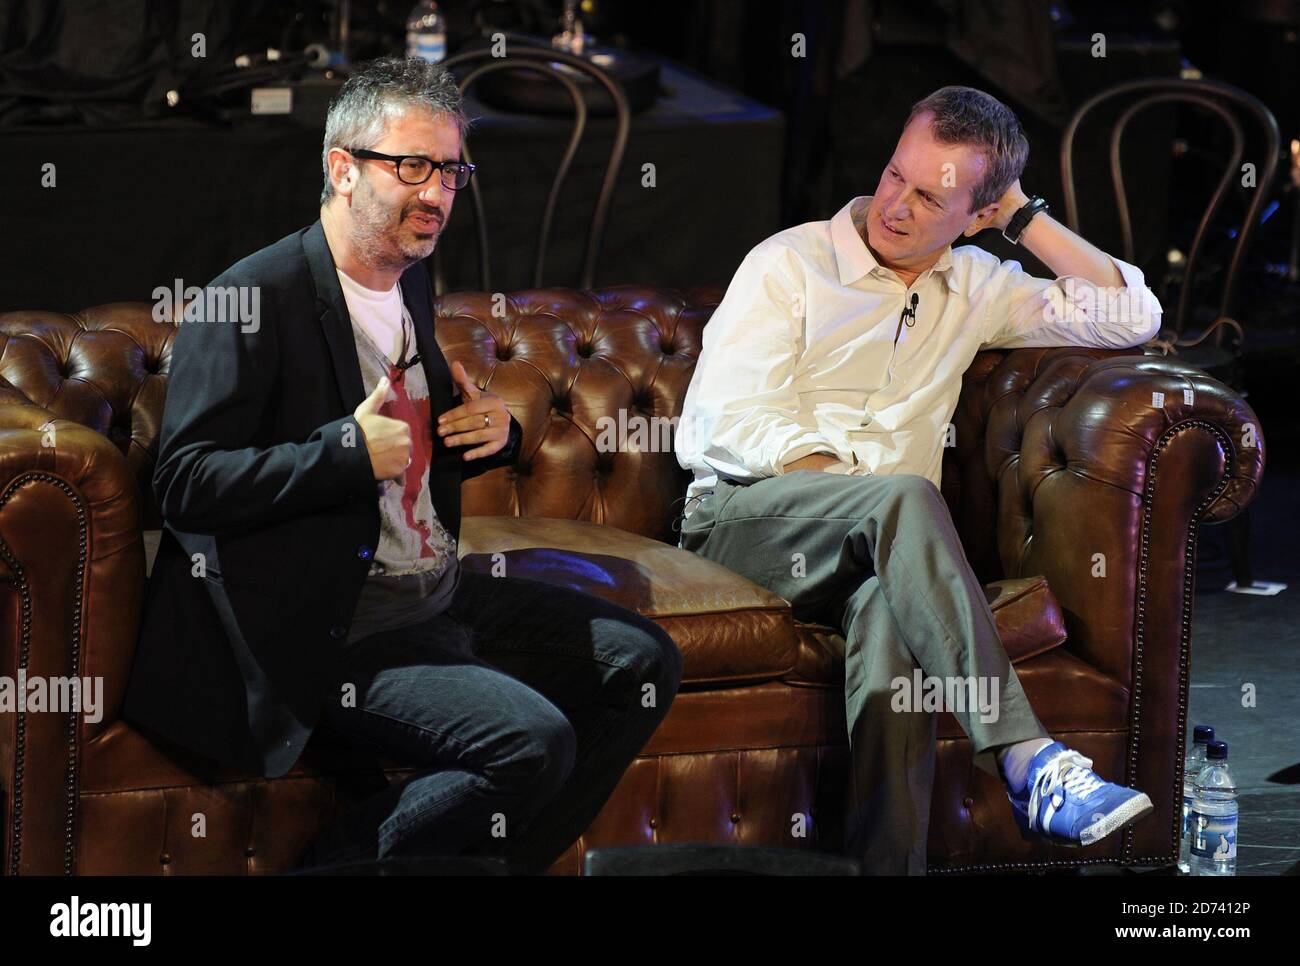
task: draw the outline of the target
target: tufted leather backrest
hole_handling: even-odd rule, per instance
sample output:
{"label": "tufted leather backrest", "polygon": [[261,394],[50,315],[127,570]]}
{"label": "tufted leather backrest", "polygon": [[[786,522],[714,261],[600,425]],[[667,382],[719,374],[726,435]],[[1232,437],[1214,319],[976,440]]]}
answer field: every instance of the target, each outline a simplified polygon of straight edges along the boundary
{"label": "tufted leather backrest", "polygon": [[[502,396],[525,430],[522,453],[516,467],[489,472],[465,484],[465,515],[516,515],[590,520],[675,543],[674,525],[689,479],[671,451],[671,438],[701,348],[703,328],[723,293],[718,287],[682,290],[621,286],[593,291],[547,289],[508,293],[452,293],[439,298],[435,309],[438,340],[449,361],[460,360],[477,382]],[[148,530],[162,525],[150,484],[170,365],[173,325],[154,321],[149,303],[116,303],[67,314],[36,311],[0,313],[0,399],[29,400],[58,417],[75,420],[108,437],[125,457],[140,489],[142,526]],[[954,421],[956,445],[945,454],[942,489],[976,573],[986,581],[1005,577],[997,541],[998,497],[987,452],[1017,451],[1026,414],[1016,408],[1042,366],[1069,356],[1074,376],[1098,358],[1121,353],[1090,349],[1024,350],[1008,361],[1009,352],[981,352],[968,370]],[[615,449],[619,436],[636,441],[636,449]]]}
{"label": "tufted leather backrest", "polygon": [[151,303],[128,302],[101,305],[70,314],[41,311],[0,312],[0,401],[29,402],[47,411],[54,418],[75,421],[103,435],[124,455],[141,491],[142,526],[149,530],[162,526],[151,487],[175,331],[172,322],[153,322]]}
{"label": "tufted leather backrest", "polygon": [[[715,287],[678,291],[629,286],[592,291],[549,289],[504,294],[460,293],[442,296],[437,307],[437,337],[449,361],[460,360],[474,379],[504,397],[526,431],[522,455],[515,469],[494,471],[469,482],[463,492],[465,514],[561,517],[594,521],[675,543],[674,525],[689,479],[665,443],[677,420],[701,348],[703,329],[724,291]],[[986,452],[991,432],[996,451],[1018,447],[1023,415],[1006,401],[1020,399],[1046,360],[1065,352],[1080,363],[1075,373],[1097,358],[1118,353],[1106,350],[1058,349],[1019,354],[1011,364],[1005,351],[980,352],[967,372],[954,420],[954,446],[945,452],[941,488],[976,573],[987,582],[1004,577],[997,536],[998,498]],[[616,433],[632,438],[642,429],[645,449],[611,452],[608,445]],[[1003,414],[991,431],[988,423],[995,408]]]}
{"label": "tufted leather backrest", "polygon": [[469,482],[463,492],[464,514],[562,517],[594,521],[675,543],[671,523],[680,510],[690,475],[680,468],[671,447],[672,436],[701,347],[703,327],[723,294],[716,289],[675,291],[626,286],[590,292],[556,289],[533,290],[497,297],[482,292],[444,295],[437,306],[436,330],[447,361],[460,360],[475,380],[505,398],[525,431],[521,457],[513,470],[493,472]]}

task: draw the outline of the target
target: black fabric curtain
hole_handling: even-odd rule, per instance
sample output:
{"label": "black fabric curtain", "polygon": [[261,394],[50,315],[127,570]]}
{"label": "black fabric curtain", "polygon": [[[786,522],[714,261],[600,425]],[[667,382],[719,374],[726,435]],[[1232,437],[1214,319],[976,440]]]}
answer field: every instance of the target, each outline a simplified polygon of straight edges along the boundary
{"label": "black fabric curtain", "polygon": [[[258,5],[248,0],[7,0],[0,4],[0,125],[67,124],[100,125],[136,121],[167,114],[166,91],[192,86],[231,68],[242,29]],[[203,34],[203,57],[195,56],[194,34]]]}

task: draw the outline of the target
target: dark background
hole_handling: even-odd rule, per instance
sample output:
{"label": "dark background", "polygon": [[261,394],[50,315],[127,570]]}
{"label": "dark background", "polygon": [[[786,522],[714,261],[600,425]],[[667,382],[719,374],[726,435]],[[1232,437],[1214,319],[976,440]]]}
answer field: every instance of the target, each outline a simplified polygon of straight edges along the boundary
{"label": "dark background", "polygon": [[[676,286],[727,282],[747,250],[782,227],[829,217],[853,196],[872,192],[912,102],[946,83],[986,88],[1017,110],[1032,144],[1023,187],[1048,198],[1062,217],[1058,146],[1069,113],[1088,96],[1121,80],[1193,72],[1234,83],[1263,100],[1277,117],[1285,149],[1300,132],[1297,59],[1300,2],[1040,2],[1036,0],[793,0],[784,3],[705,0],[617,3],[588,0],[583,21],[600,42],[659,62],[655,103],[635,115],[594,283]],[[0,9],[0,309],[74,310],[108,301],[149,299],[156,285],[203,284],[236,260],[316,220],[323,112],[341,77],[265,63],[271,45],[290,57],[310,42],[330,42],[333,4],[315,0],[257,3],[246,0],[8,0]],[[1124,158],[1136,228],[1134,259],[1168,309],[1183,281],[1169,251],[1185,251],[1223,163],[1224,138],[1197,114],[1147,113],[1125,139]],[[471,146],[485,200],[495,291],[528,287],[542,205],[569,130],[567,118],[518,113],[471,98]],[[1247,265],[1237,309],[1255,351],[1252,405],[1275,391],[1280,413],[1296,369],[1297,285],[1286,273],[1297,212],[1285,157],[1269,198]],[[594,118],[563,197],[543,284],[575,285],[591,209],[613,134],[610,119]],[[451,52],[498,28],[547,37],[557,29],[560,0],[448,0]],[[1100,127],[1082,132],[1077,155],[1083,234],[1108,251],[1121,252]],[[402,51],[408,1],[360,0],[352,5],[350,53],[355,61]],[[1195,284],[1193,332],[1213,320],[1215,295],[1251,190],[1234,185]],[[440,247],[449,289],[480,288],[471,204],[462,197]],[[296,81],[299,107],[291,117],[253,117],[248,110],[249,86],[282,83]],[[1035,259],[987,231],[976,242],[1045,275]],[[1275,445],[1296,431],[1289,417],[1271,424]],[[191,57],[191,34],[206,35],[207,57]],[[40,186],[45,163],[56,164],[57,188]],[[640,184],[645,162],[656,164],[656,187]],[[1107,57],[1090,55],[1096,33],[1106,35]],[[790,55],[795,33],[806,37],[806,57]],[[252,68],[234,69],[238,54],[254,56]]]}
{"label": "dark background", "polygon": [[[1017,110],[1032,144],[1023,187],[1048,199],[1062,216],[1058,147],[1067,117],[1090,95],[1122,80],[1195,72],[1239,86],[1267,104],[1280,126],[1283,156],[1300,132],[1299,0],[1088,0],[658,0],[654,2],[586,0],[583,20],[600,41],[659,61],[659,89],[653,105],[637,113],[595,279],[597,285],[726,283],[749,248],[783,227],[829,217],[854,195],[872,193],[912,102],[946,83],[965,83],[988,90]],[[330,39],[333,4],[316,0],[0,0],[0,310],[66,310],[118,300],[148,300],[157,285],[202,285],[239,258],[315,221],[321,184],[321,121],[332,83],[319,71],[297,74],[299,109],[292,117],[250,117],[250,83],[279,84],[289,71],[259,61],[239,75],[233,60],[275,47],[289,54]],[[1278,597],[1245,597],[1220,591],[1231,578],[1224,527],[1204,527],[1199,542],[1191,720],[1215,722],[1231,738],[1245,828],[1240,872],[1298,874],[1294,787],[1275,770],[1294,761],[1296,602],[1300,432],[1292,397],[1300,375],[1300,293],[1288,265],[1300,210],[1285,156],[1276,180],[1254,188],[1270,198],[1247,262],[1235,315],[1246,329],[1242,393],[1262,420],[1269,461],[1260,494],[1245,517],[1257,579],[1291,582]],[[1194,332],[1212,320],[1215,294],[1251,192],[1234,184],[1196,279],[1184,280],[1170,251],[1185,252],[1224,161],[1224,138],[1196,114],[1148,113],[1124,144],[1136,233],[1135,260],[1168,311],[1182,284],[1194,285]],[[472,100],[471,144],[485,198],[497,290],[528,285],[534,228],[568,129],[560,119],[515,113]],[[573,285],[595,188],[612,135],[609,120],[596,118],[565,193],[546,284]],[[547,37],[556,31],[559,0],[447,0],[451,50],[492,27]],[[1082,136],[1078,156],[1083,234],[1109,252],[1120,249],[1102,136]],[[350,51],[356,61],[401,51],[410,1],[355,0]],[[450,288],[479,288],[473,219],[463,199],[440,244]],[[987,231],[976,242],[1043,275],[1046,268]],[[1239,706],[1240,683],[1258,681],[1272,702],[1264,716]],[[198,30],[207,37],[207,58],[190,56],[190,36]],[[56,164],[57,188],[41,187],[42,165]],[[639,184],[645,162],[657,165],[655,189]],[[795,32],[807,38],[807,57],[790,56]],[[1090,56],[1096,33],[1106,35],[1107,57]],[[15,356],[0,349],[0,384]],[[1263,164],[1256,138],[1245,155]]]}

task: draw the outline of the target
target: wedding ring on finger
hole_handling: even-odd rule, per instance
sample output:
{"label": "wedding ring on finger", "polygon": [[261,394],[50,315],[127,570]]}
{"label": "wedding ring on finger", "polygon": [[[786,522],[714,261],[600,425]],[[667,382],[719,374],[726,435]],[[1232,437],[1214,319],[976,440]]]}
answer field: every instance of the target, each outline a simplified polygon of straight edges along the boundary
{"label": "wedding ring on finger", "polygon": [[490,414],[484,413],[484,427],[488,429],[491,425],[490,420]]}

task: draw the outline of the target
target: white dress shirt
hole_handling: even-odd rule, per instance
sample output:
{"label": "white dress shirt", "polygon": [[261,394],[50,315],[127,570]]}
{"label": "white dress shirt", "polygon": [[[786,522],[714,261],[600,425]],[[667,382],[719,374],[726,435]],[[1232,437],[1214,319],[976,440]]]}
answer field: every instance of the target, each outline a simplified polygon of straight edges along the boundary
{"label": "white dress shirt", "polygon": [[[782,473],[782,465],[817,452],[833,455],[858,473],[923,475],[939,486],[944,445],[956,445],[948,426],[957,404],[964,373],[980,349],[1044,346],[1089,346],[1125,349],[1143,344],[1159,331],[1161,308],[1136,267],[1112,257],[1127,288],[1105,289],[1076,276],[1041,280],[975,246],[950,247],[909,287],[891,270],[878,264],[859,232],[871,197],[858,197],[827,221],[811,222],[782,231],[760,243],[746,256],[704,331],[702,351],[686,396],[676,438],[678,462],[696,475],[687,493],[691,498],[711,489],[718,476],[747,483]],[[917,296],[915,322],[899,326],[902,312]],[[696,503],[687,499],[687,516]]]}

